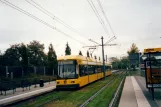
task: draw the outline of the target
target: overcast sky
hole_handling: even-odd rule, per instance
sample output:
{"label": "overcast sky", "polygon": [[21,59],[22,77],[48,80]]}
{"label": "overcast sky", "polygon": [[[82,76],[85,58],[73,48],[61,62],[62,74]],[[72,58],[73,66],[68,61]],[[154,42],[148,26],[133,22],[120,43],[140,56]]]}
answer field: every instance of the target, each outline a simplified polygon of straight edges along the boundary
{"label": "overcast sky", "polygon": [[[144,48],[161,47],[161,0],[100,0],[107,16],[115,34],[117,39],[112,42],[113,43],[121,44],[121,46],[117,46],[105,47],[105,53],[108,57],[113,56],[117,56],[119,57],[125,55],[127,51],[130,47],[132,43],[136,43],[136,44],[142,52]],[[32,0],[39,4],[54,15],[72,27],[77,30],[80,35],[68,29],[58,22],[40,11],[24,0],[7,0],[17,6],[27,11],[37,17],[41,19],[60,30],[74,38],[82,42],[86,45],[94,45],[87,39],[92,39],[101,44],[101,36],[104,36],[105,41],[109,40],[112,35],[108,25],[104,19],[103,15],[100,10],[97,0],[93,0],[94,3],[109,30],[109,34],[107,35],[104,30],[87,1],[88,0]],[[47,52],[49,44],[52,43],[56,52],[58,56],[64,55],[65,48],[65,44],[68,42],[73,54],[78,54],[79,50],[81,50],[85,56],[88,48],[82,48],[83,44],[62,34],[51,28],[23,14],[0,2],[0,12],[1,16],[0,25],[0,50],[3,52],[12,44],[24,42],[26,44],[33,40],[37,40],[45,44],[45,52]],[[101,56],[101,47],[94,51],[94,55]]]}

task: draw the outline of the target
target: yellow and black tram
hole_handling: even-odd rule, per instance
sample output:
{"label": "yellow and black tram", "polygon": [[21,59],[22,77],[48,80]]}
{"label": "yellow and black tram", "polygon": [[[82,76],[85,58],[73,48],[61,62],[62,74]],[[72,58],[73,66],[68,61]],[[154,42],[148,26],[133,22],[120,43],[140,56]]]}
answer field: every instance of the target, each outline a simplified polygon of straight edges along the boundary
{"label": "yellow and black tram", "polygon": [[[79,88],[93,82],[98,80],[104,77],[103,70],[103,64],[101,62],[94,59],[78,55],[68,55],[66,56],[62,56],[58,58],[58,76],[56,82],[56,87],[57,89],[66,88]],[[107,64],[105,64],[105,72],[106,76],[112,75],[111,74],[111,66]]]}

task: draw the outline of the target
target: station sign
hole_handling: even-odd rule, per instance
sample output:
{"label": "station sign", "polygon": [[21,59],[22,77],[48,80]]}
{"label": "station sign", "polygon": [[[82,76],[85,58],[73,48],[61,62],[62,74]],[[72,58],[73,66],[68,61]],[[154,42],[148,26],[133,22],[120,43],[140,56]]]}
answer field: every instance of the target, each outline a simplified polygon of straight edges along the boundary
{"label": "station sign", "polygon": [[147,48],[149,49],[144,49],[144,53],[155,52],[161,52],[161,48]]}

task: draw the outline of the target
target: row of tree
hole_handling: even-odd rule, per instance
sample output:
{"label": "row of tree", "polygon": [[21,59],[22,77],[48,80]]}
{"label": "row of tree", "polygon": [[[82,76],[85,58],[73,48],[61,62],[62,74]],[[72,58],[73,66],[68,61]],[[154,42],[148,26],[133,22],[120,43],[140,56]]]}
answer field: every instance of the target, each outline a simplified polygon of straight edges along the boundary
{"label": "row of tree", "polygon": [[129,50],[127,52],[128,56],[124,56],[120,58],[114,57],[112,57],[109,59],[113,67],[113,69],[124,69],[131,68],[135,69],[135,67],[136,65],[131,64],[129,58],[129,56],[130,54],[139,53],[139,50],[137,46],[135,46],[137,45],[133,43]]}
{"label": "row of tree", "polygon": [[33,41],[26,45],[23,43],[11,45],[4,53],[3,55],[1,52],[0,57],[0,65],[3,66],[43,66],[41,65],[48,66],[55,66],[57,62],[57,56],[52,44],[49,45],[49,50],[47,54],[44,51],[45,47],[44,49],[44,44],[41,44],[40,42],[33,40],[35,41]]}
{"label": "row of tree", "polygon": [[[53,67],[57,66],[57,56],[52,44],[50,44],[48,48],[48,52],[47,55],[44,51],[45,47],[44,48],[44,44],[42,44],[38,41],[34,40],[35,41],[32,41],[28,44],[26,45],[23,43],[16,44],[12,45],[7,49],[6,50],[3,54],[0,51],[0,66],[25,66],[23,67],[32,66],[44,66]],[[71,55],[71,49],[68,43],[69,42],[67,42],[65,50],[65,55]],[[87,57],[90,57],[89,51],[87,51]],[[81,51],[79,51],[79,55],[83,55]],[[96,58],[98,57],[94,56],[95,59],[98,59]],[[100,56],[99,59],[100,61]],[[92,55],[91,56],[92,58]]]}
{"label": "row of tree", "polygon": [[[56,68],[57,66],[57,56],[52,44],[49,45],[48,50],[49,48],[47,55],[44,51],[45,47],[44,48],[44,44],[42,44],[38,41],[35,40],[26,45],[23,43],[11,45],[3,54],[0,51],[0,66],[21,66],[24,68],[28,67],[29,66],[47,66],[51,68]],[[129,56],[126,56],[128,57],[122,57],[121,59],[115,58],[117,57],[112,57],[109,59],[112,64],[113,68],[126,68],[130,66],[129,63]],[[129,55],[132,53],[138,53],[139,51],[137,46],[133,43],[130,49],[127,53]],[[65,50],[65,55],[71,55],[71,49],[68,43],[69,42],[67,42]],[[92,57],[92,55],[88,53],[90,52],[88,50],[87,53],[87,57]],[[79,51],[79,55],[83,55],[81,51]],[[94,56],[95,59],[97,59],[97,58],[98,57]],[[99,60],[100,60],[100,56],[98,59]]]}

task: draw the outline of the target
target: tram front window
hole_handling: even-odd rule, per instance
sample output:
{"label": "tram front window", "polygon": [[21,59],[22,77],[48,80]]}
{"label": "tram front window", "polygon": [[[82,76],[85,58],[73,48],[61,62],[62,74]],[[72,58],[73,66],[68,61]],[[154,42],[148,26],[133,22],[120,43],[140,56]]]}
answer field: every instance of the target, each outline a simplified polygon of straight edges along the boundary
{"label": "tram front window", "polygon": [[72,79],[77,77],[76,68],[76,63],[75,62],[77,61],[73,61],[69,60],[71,61],[59,61],[58,64],[58,78],[63,79],[70,79],[71,78]]}

